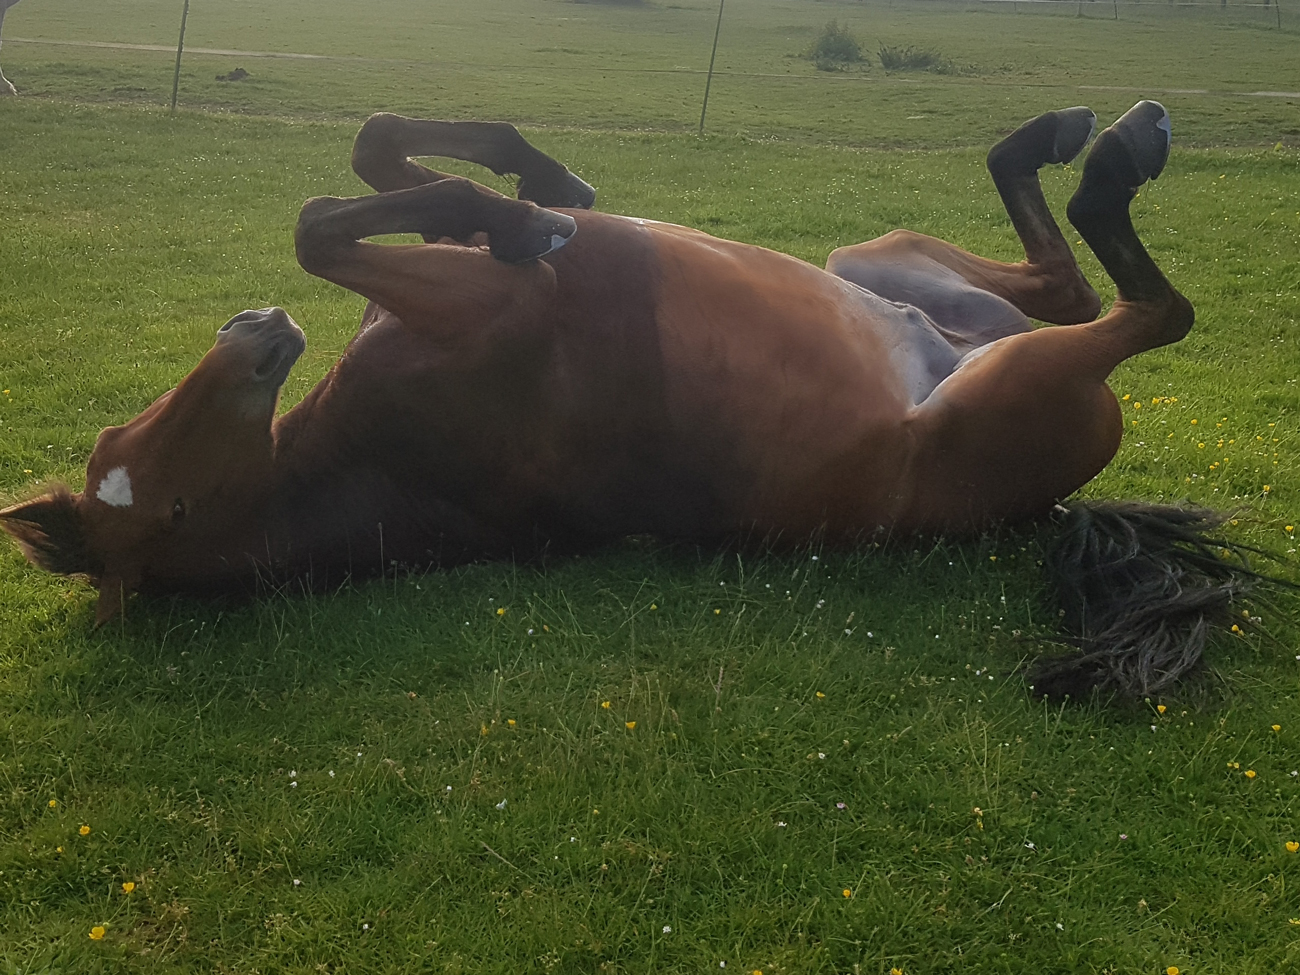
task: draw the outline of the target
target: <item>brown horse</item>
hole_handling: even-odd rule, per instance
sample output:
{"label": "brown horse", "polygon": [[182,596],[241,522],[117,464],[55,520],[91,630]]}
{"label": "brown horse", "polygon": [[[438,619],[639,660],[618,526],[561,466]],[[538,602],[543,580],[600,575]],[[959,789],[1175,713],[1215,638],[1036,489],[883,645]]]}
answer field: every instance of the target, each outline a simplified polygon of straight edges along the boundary
{"label": "brown horse", "polygon": [[[86,575],[99,586],[98,622],[112,618],[132,590],[213,592],[264,577],[324,580],[401,564],[432,565],[582,547],[634,533],[707,540],[736,532],[850,538],[875,529],[963,531],[1044,514],[1102,470],[1119,448],[1123,421],[1106,376],[1126,357],[1181,339],[1193,324],[1193,310],[1150,259],[1129,221],[1129,200],[1163,168],[1169,151],[1169,115],[1148,100],[1099,135],[1087,158],[1068,216],[1118,286],[1118,301],[1105,316],[1042,197],[1037,170],[1075,157],[1092,136],[1096,118],[1086,107],[1050,112],[1025,124],[990,151],[989,169],[1025,249],[1026,261],[1012,265],[980,258],[938,239],[902,231],[832,253],[826,272],[785,255],[663,223],[590,212],[594,190],[506,125],[373,116],[356,139],[352,166],[379,193],[356,199],[315,198],[304,205],[296,231],[297,256],[304,269],[371,299],[358,333],[330,372],[299,405],[276,419],[277,393],[305,344],[302,329],[280,308],[242,312],[221,327],[213,348],[181,383],[128,424],[103,431],[89,462],[84,495],[59,488],[0,512],[0,521],[34,563],[58,573]],[[409,156],[451,156],[520,176],[518,200],[422,167]],[[399,232],[423,234],[425,244],[376,246],[366,237]],[[1033,329],[1030,317],[1064,327]]]}

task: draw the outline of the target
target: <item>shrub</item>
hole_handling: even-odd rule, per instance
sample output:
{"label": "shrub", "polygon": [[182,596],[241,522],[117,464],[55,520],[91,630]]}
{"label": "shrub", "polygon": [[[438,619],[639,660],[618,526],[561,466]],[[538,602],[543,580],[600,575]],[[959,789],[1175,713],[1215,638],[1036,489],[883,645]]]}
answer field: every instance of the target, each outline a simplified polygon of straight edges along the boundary
{"label": "shrub", "polygon": [[940,74],[957,74],[960,70],[952,61],[933,51],[917,49],[911,46],[904,47],[882,46],[878,52],[881,64],[888,71],[927,71]]}
{"label": "shrub", "polygon": [[860,44],[847,28],[838,25],[837,21],[833,20],[826,24],[821,33],[813,43],[809,56],[818,70],[828,71],[843,70],[851,64],[864,61]]}

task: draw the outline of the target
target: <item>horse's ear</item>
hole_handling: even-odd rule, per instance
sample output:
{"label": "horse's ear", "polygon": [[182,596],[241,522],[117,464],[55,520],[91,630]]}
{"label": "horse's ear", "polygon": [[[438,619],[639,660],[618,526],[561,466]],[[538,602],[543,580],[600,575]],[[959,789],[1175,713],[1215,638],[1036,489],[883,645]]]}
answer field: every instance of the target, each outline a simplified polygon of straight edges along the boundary
{"label": "horse's ear", "polygon": [[33,563],[48,571],[63,575],[92,574],[94,570],[87,550],[85,531],[76,506],[80,496],[72,494],[63,485],[56,485],[45,494],[29,501],[0,510],[0,526],[13,537],[26,557]]}

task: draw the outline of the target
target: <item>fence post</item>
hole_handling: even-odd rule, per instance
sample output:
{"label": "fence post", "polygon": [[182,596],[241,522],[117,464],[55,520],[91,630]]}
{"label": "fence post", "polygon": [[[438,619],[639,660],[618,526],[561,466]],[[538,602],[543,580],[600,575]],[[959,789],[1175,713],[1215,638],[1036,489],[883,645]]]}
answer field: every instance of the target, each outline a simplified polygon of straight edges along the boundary
{"label": "fence post", "polygon": [[170,110],[174,115],[177,105],[179,80],[183,49],[183,44],[189,8],[189,0],[184,0],[184,4],[176,57]]}
{"label": "fence post", "polygon": [[709,94],[718,44],[725,0],[720,0],[719,10],[711,56],[706,83],[699,126],[699,135],[703,136]]}

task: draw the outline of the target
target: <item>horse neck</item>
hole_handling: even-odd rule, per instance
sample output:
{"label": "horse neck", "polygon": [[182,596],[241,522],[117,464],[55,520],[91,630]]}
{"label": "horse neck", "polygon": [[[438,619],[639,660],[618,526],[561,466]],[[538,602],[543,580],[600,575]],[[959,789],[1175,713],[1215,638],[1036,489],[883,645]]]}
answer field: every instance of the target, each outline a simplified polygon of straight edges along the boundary
{"label": "horse neck", "polygon": [[342,574],[370,575],[385,565],[384,521],[399,507],[398,493],[388,480],[348,451],[347,431],[336,429],[323,407],[328,397],[328,378],[309,393],[303,401],[278,419],[273,428],[275,451],[269,487],[257,531],[278,576],[320,575],[322,584]]}

